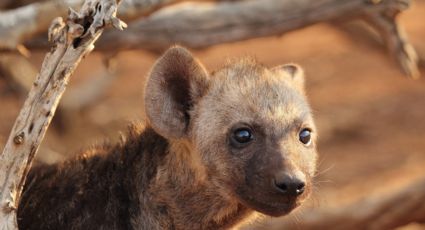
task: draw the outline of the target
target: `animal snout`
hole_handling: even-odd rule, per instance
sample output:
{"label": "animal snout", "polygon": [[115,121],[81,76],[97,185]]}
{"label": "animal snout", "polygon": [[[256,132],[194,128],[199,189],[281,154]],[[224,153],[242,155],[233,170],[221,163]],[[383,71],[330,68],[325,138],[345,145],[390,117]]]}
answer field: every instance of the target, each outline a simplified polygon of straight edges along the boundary
{"label": "animal snout", "polygon": [[274,184],[276,188],[280,193],[291,196],[298,196],[302,194],[304,192],[305,188],[305,175],[300,172],[295,173],[281,172],[276,175],[274,180]]}

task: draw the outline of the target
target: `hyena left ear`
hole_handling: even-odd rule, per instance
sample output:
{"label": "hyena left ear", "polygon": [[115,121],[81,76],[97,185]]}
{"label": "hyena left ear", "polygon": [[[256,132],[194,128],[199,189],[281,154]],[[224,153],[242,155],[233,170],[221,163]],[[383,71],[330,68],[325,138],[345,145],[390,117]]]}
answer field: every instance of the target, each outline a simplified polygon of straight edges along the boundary
{"label": "hyena left ear", "polygon": [[153,129],[165,138],[181,138],[186,135],[188,126],[191,118],[190,111],[199,100],[208,88],[209,82],[209,75],[201,63],[187,50],[181,47],[175,46],[167,51],[155,64],[150,74],[146,84],[144,101],[145,103],[145,112],[148,120]]}
{"label": "hyena left ear", "polygon": [[304,79],[304,72],[302,68],[299,65],[291,63],[292,64],[287,64],[274,67],[272,70],[277,72],[281,74],[287,79],[289,80],[290,84],[294,86],[295,88],[301,92],[304,92],[304,84],[305,86]]}

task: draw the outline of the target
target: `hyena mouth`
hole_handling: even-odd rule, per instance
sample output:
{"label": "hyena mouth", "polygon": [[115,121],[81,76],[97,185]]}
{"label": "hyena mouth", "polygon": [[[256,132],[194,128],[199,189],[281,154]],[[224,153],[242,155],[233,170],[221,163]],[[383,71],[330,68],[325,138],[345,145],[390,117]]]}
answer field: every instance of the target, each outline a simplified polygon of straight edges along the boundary
{"label": "hyena mouth", "polygon": [[257,211],[267,215],[276,217],[286,215],[301,205],[304,201],[306,197],[290,197],[280,195],[282,194],[276,195],[278,194],[271,195],[265,194],[261,195],[241,197],[241,202],[245,205]]}
{"label": "hyena mouth", "polygon": [[299,206],[303,203],[295,200],[292,200],[288,202],[281,202],[277,201],[277,202],[257,203],[255,209],[260,212],[264,213],[264,214],[276,217],[286,215],[288,214]]}

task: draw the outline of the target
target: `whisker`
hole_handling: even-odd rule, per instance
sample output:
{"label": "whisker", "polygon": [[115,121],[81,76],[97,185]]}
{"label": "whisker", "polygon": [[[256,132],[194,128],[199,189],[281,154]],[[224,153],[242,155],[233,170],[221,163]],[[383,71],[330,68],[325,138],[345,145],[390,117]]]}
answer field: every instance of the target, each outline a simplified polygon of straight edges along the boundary
{"label": "whisker", "polygon": [[327,156],[328,155],[323,155],[322,157],[321,155],[319,162],[317,163],[317,167],[320,168],[325,161],[325,160]]}
{"label": "whisker", "polygon": [[331,184],[335,183],[334,181],[330,180],[314,180],[313,183],[315,186],[319,186],[323,184]]}
{"label": "whisker", "polygon": [[300,219],[298,215],[299,214],[295,212],[295,214],[294,212],[291,216],[291,221],[296,228],[299,229],[300,229],[300,225],[301,225]]}
{"label": "whisker", "polygon": [[311,197],[312,202],[310,203],[312,206],[312,208],[317,208],[321,206],[320,198],[315,196]]}
{"label": "whisker", "polygon": [[313,208],[315,208],[320,207],[321,203],[323,197],[319,196],[320,184],[313,184],[312,189],[312,193],[313,195],[309,198],[311,199],[311,203],[308,204],[311,204]]}
{"label": "whisker", "polygon": [[315,178],[324,174],[328,172],[334,168],[335,166],[335,164],[333,164],[327,167],[328,168],[323,169],[316,173],[314,177],[315,177]]}

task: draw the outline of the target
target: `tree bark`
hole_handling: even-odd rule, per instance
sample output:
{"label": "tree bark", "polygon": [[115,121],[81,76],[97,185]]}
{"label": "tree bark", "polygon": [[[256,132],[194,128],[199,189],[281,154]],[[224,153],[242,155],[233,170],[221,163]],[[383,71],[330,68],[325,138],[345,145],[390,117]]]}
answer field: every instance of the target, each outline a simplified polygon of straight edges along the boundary
{"label": "tree bark", "polygon": [[19,7],[30,4],[36,2],[42,2],[47,0],[3,0],[1,1],[0,2],[0,9],[2,10],[7,9],[11,9]]}
{"label": "tree bark", "polygon": [[[149,17],[141,19],[130,24],[128,29],[122,34],[115,31],[106,31],[98,43],[97,50],[106,51],[115,51],[133,49],[145,49],[155,51],[161,51],[176,43],[193,48],[203,48],[218,44],[243,40],[260,37],[278,35],[320,22],[345,19],[360,18],[365,20],[380,32],[382,38],[386,43],[389,51],[396,59],[406,74],[414,79],[420,76],[417,65],[418,61],[414,50],[402,32],[402,27],[397,23],[396,16],[410,5],[410,0],[283,0],[263,0],[261,1],[240,1],[224,2],[184,3],[162,9]],[[38,39],[26,44],[32,48],[41,48],[46,47]]]}
{"label": "tree bark", "polygon": [[[69,8],[80,8],[84,0],[48,0],[50,1],[37,2],[14,9],[6,11],[0,14],[0,49],[7,50],[14,50],[18,45],[31,38],[43,32],[46,32],[53,18],[66,16]],[[135,18],[145,16],[166,5],[180,1],[178,0],[125,0],[118,13],[123,20],[132,20]],[[44,36],[42,41],[45,41]]]}
{"label": "tree bark", "polygon": [[66,25],[61,18],[55,19],[49,30],[49,38],[54,44],[52,50],[46,55],[40,72],[35,81],[27,99],[18,116],[0,158],[0,229],[17,229],[16,212],[25,178],[31,166],[32,161],[42,140],[71,75],[82,58],[94,48],[94,43],[102,32],[105,25],[111,24],[117,28],[121,29],[126,25],[115,17],[118,3],[114,0],[86,0],[80,12],[70,10]]}

